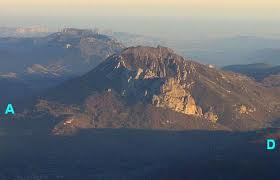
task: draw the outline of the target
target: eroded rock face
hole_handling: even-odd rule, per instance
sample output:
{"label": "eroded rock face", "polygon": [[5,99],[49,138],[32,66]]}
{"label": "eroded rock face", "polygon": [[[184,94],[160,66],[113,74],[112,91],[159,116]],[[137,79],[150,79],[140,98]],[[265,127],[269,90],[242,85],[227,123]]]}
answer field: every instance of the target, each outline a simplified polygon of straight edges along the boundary
{"label": "eroded rock face", "polygon": [[170,49],[163,47],[154,48],[154,49],[142,47],[138,47],[136,52],[134,52],[135,49],[131,48],[126,50],[120,55],[113,56],[110,62],[114,63],[113,70],[106,76],[111,79],[115,77],[122,77],[120,79],[123,89],[121,93],[124,96],[133,97],[138,100],[142,100],[157,107],[167,108],[184,114],[197,116],[206,118],[213,122],[218,121],[218,116],[213,113],[207,114],[204,115],[201,107],[197,103],[191,92],[191,89],[195,82],[194,79],[196,75],[196,63],[189,61],[185,61],[182,57],[177,55]]}
{"label": "eroded rock face", "polygon": [[188,91],[174,79],[170,79],[161,87],[159,95],[154,95],[152,100],[152,104],[158,107],[170,108],[171,109],[175,111],[190,115],[194,115],[201,116],[202,112],[201,108],[197,106],[195,101],[193,97],[191,95],[189,91]]}

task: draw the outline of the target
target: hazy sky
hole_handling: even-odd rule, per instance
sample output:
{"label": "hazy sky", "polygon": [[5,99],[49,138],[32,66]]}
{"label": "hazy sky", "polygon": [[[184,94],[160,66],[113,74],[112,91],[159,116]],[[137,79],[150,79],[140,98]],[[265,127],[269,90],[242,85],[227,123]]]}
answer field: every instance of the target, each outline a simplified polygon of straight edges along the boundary
{"label": "hazy sky", "polygon": [[280,27],[280,0],[0,0],[0,26],[27,26],[40,25],[48,27],[50,30],[55,31],[65,27],[90,28],[112,29],[114,31],[120,31],[150,35],[155,36],[180,39],[184,38],[189,39],[203,39],[203,37],[207,37],[245,35],[256,36],[279,37]]}
{"label": "hazy sky", "polygon": [[0,15],[5,16],[177,16],[200,17],[232,18],[261,19],[280,19],[280,0],[100,0],[24,0],[0,0]]}
{"label": "hazy sky", "polygon": [[[117,32],[127,32],[137,34],[147,35],[163,39],[167,46],[175,48],[183,54],[194,55],[195,58],[204,60],[208,58],[219,59],[220,55],[223,55],[220,50],[208,57],[209,54],[203,54],[212,44],[208,47],[200,46],[208,43],[208,40],[224,38],[229,39],[233,37],[253,37],[279,39],[280,35],[280,0],[0,0],[0,26],[15,27],[21,27],[38,25],[46,27],[51,31],[58,31],[65,27],[84,28],[96,28],[111,30]],[[232,59],[236,58],[239,53],[235,53]],[[247,46],[255,46],[254,42],[249,45]],[[236,46],[241,45],[238,42]]]}

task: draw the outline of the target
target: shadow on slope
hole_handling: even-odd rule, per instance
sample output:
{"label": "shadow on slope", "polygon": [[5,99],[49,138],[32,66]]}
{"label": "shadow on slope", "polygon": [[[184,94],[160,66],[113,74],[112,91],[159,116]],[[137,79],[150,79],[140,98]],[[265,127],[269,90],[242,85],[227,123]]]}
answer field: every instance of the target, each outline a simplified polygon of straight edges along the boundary
{"label": "shadow on slope", "polygon": [[266,152],[264,141],[260,143],[253,143],[256,139],[260,138],[260,134],[255,132],[240,133],[199,131],[187,131],[183,132],[140,130],[134,130],[120,129],[118,130],[106,129],[83,131],[75,136],[4,136],[0,137],[0,155],[1,159],[0,166],[1,170],[0,175],[1,178],[10,179],[20,178],[25,179],[31,178],[50,179],[268,179],[277,178],[278,170],[280,166],[279,159],[279,153],[275,152]]}

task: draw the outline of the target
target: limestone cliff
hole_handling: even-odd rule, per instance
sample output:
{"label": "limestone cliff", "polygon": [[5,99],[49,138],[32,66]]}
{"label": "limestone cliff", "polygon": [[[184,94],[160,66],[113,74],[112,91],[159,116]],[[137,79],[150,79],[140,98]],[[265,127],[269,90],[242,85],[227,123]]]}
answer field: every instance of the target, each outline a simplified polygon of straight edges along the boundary
{"label": "limestone cliff", "polygon": [[158,107],[170,108],[171,109],[185,114],[192,115],[202,116],[202,109],[196,105],[196,103],[190,92],[181,85],[174,79],[170,79],[160,88],[160,92],[159,95],[154,95],[152,100],[152,104]]}

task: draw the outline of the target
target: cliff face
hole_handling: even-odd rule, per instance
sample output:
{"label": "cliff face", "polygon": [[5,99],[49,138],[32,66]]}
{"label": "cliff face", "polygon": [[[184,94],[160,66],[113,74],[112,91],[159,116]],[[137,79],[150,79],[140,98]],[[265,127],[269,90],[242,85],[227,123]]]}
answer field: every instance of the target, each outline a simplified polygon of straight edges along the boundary
{"label": "cliff face", "polygon": [[175,111],[190,115],[193,115],[202,116],[202,109],[198,106],[197,106],[195,101],[191,94],[184,86],[179,84],[180,83],[173,79],[169,79],[165,84],[163,84],[158,95],[153,95],[152,104],[156,106],[156,107],[160,107],[169,108]]}

